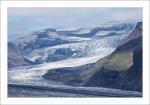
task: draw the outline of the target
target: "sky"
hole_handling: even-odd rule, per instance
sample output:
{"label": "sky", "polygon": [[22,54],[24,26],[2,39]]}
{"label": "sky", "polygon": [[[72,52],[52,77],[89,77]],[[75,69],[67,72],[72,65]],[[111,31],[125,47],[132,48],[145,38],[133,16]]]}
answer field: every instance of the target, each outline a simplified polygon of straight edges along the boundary
{"label": "sky", "polygon": [[74,28],[85,27],[91,27],[97,25],[98,25],[109,22],[134,22],[142,21],[142,8],[119,8],[121,7],[113,8],[115,7],[99,8],[94,7],[92,8],[63,8],[60,7],[56,8],[48,7],[50,8],[42,7],[9,7],[8,10],[8,38],[11,38],[18,35],[29,33],[36,30],[39,30],[47,28],[69,28],[76,27]]}

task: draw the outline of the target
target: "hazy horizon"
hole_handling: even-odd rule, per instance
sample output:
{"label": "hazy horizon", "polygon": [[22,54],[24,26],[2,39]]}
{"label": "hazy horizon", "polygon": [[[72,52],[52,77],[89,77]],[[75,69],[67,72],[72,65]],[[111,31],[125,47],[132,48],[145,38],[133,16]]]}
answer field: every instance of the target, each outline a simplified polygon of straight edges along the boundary
{"label": "hazy horizon", "polygon": [[68,28],[87,27],[91,27],[97,25],[103,24],[107,22],[111,22],[115,21],[120,22],[130,22],[134,23],[140,21],[142,21],[142,8],[132,8],[134,7],[128,8],[116,8],[112,7],[100,8],[48,8],[42,7],[44,8],[36,7],[11,7],[9,8],[8,9],[8,37],[9,39],[14,37],[18,35],[19,34],[23,34],[31,32],[37,30],[48,28]]}

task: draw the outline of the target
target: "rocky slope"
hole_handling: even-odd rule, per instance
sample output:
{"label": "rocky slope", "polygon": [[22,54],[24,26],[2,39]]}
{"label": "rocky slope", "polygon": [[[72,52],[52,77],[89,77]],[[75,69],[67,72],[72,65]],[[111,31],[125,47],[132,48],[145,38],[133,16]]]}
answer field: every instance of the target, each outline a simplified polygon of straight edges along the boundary
{"label": "rocky slope", "polygon": [[132,33],[127,38],[112,54],[104,58],[97,62],[92,70],[95,71],[94,75],[89,78],[85,83],[82,84],[85,86],[97,86],[106,87],[123,89],[127,90],[138,91],[142,92],[142,22],[138,22],[136,26]]}

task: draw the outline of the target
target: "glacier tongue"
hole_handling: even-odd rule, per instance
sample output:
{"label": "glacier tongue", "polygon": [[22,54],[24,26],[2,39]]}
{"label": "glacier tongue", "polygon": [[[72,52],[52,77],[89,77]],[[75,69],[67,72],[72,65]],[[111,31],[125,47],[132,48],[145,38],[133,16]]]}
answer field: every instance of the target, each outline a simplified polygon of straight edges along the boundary
{"label": "glacier tongue", "polygon": [[113,49],[109,49],[105,48],[102,50],[104,50],[102,54],[93,56],[94,57],[85,57],[81,58],[69,59],[61,61],[54,62],[50,63],[40,64],[38,65],[24,66],[11,68],[8,72],[8,77],[9,81],[13,82],[15,81],[22,82],[20,81],[28,82],[29,79],[31,83],[31,80],[35,81],[40,79],[39,78],[43,76],[47,71],[52,69],[66,67],[72,67],[81,66],[87,64],[94,63],[105,56],[113,52],[115,50]]}

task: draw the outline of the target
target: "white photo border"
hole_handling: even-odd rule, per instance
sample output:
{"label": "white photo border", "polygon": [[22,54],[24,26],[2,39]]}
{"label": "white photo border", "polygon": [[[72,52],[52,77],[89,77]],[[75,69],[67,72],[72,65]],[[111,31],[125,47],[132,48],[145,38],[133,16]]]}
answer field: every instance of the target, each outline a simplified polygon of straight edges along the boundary
{"label": "white photo border", "polygon": [[[149,37],[150,33],[149,32],[150,27],[149,26],[149,1],[1,1],[1,42],[0,40],[1,46],[1,63],[0,67],[1,74],[0,79],[1,77],[1,95],[0,93],[1,100],[1,104],[4,105],[24,105],[28,104],[33,105],[31,104],[40,105],[54,105],[63,104],[61,105],[81,104],[88,105],[93,104],[95,105],[100,104],[104,105],[105,104],[121,105],[126,104],[133,104],[138,105],[149,104],[149,92],[150,87],[149,86],[150,74],[149,69],[150,71],[149,64],[150,64],[149,59],[150,50],[148,49],[150,48]],[[143,8],[143,97],[141,98],[8,98],[7,95],[7,8],[9,7],[84,7],[133,7],[139,7]]]}

